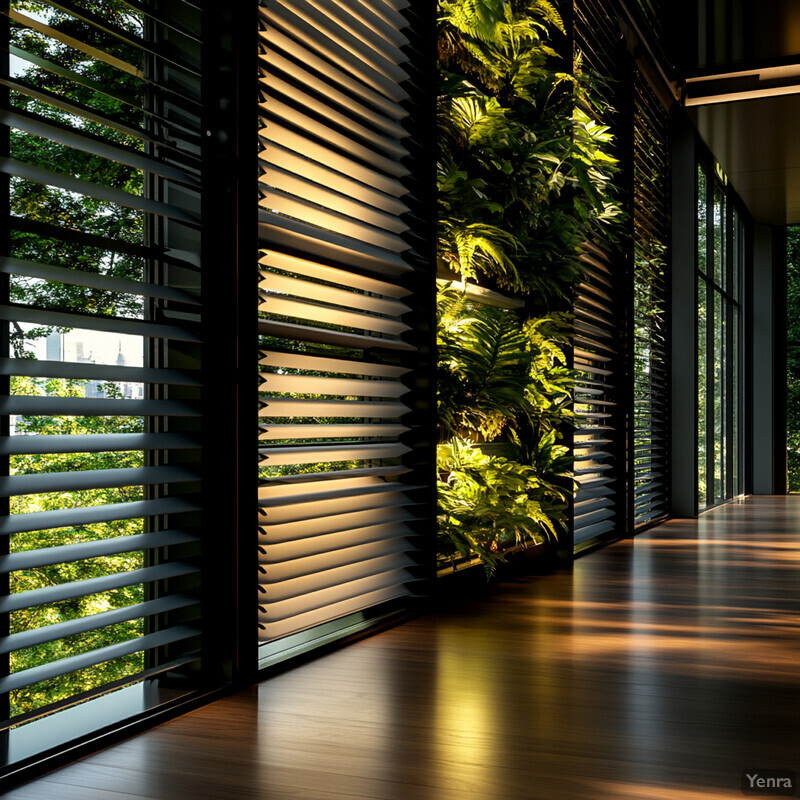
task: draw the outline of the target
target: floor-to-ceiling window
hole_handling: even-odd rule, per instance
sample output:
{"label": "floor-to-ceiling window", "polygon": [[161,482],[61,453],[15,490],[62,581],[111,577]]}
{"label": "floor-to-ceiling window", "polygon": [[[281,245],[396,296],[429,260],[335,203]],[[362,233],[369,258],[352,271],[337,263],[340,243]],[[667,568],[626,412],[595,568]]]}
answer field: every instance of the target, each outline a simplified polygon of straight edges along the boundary
{"label": "floor-to-ceiling window", "polygon": [[698,407],[698,510],[703,510],[730,499],[741,493],[740,388],[741,266],[744,254],[744,228],[742,219],[731,198],[722,172],[708,163],[698,167],[698,230],[697,273],[698,339],[697,343]]}
{"label": "floor-to-ceiling window", "polygon": [[787,465],[787,488],[789,492],[800,492],[800,226],[787,227],[786,274],[786,405]]}

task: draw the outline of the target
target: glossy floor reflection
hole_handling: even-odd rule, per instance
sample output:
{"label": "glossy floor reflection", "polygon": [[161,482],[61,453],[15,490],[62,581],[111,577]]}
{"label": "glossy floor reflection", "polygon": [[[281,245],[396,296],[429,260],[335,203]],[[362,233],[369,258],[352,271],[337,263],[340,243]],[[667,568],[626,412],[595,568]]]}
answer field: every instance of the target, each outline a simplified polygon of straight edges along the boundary
{"label": "glossy floor reflection", "polygon": [[800,497],[751,499],[710,512],[697,521],[676,521],[578,560],[572,572],[521,579],[496,587],[486,599],[426,616],[320,658],[240,694],[190,714],[9,793],[9,800],[98,800],[102,798],[317,800],[714,800],[741,797],[739,782],[742,769],[797,769],[800,701]]}

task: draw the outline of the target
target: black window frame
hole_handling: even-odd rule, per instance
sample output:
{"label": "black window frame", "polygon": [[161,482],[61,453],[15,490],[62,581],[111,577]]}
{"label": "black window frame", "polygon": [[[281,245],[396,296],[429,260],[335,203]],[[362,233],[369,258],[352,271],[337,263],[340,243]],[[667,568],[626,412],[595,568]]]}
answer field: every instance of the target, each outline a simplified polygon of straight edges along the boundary
{"label": "black window frame", "polygon": [[[744,455],[745,429],[744,383],[745,371],[744,344],[745,318],[747,306],[746,287],[747,257],[750,233],[746,213],[741,202],[715,159],[698,141],[694,182],[695,210],[695,249],[694,290],[698,304],[701,282],[705,288],[705,335],[706,347],[704,373],[700,373],[699,318],[694,338],[695,358],[696,439],[697,463],[695,473],[696,514],[707,511],[731,501],[745,493]],[[717,493],[715,446],[708,447],[708,431],[715,429],[715,349],[717,330],[715,331],[717,300],[725,319],[736,319],[736,325],[725,324],[723,349],[724,367],[723,417],[722,422],[723,461],[721,465],[722,492]],[[723,214],[722,267],[719,281],[715,276],[716,265],[715,244],[714,204],[718,195],[722,198]],[[700,265],[700,173],[705,176],[705,272]],[[700,479],[701,471],[700,422],[705,422],[705,502],[701,502]],[[700,381],[704,375],[706,381],[705,408],[701,416],[699,404]]]}

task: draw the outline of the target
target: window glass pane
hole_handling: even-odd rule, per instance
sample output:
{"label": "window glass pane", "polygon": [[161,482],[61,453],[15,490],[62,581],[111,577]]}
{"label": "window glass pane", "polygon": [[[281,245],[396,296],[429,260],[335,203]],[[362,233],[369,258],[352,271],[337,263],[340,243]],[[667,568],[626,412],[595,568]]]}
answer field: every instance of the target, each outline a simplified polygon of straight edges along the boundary
{"label": "window glass pane", "polygon": [[726,373],[725,353],[726,318],[723,298],[720,292],[714,291],[714,322],[713,339],[714,353],[713,363],[714,367],[713,408],[713,423],[714,485],[714,500],[719,501],[725,499],[726,495],[725,485],[726,439],[725,410],[727,395],[725,383]]}
{"label": "window glass pane", "polygon": [[739,394],[741,390],[739,327],[741,323],[739,308],[745,248],[745,232],[742,219],[731,201],[723,174],[717,165],[714,172],[698,166],[698,227],[697,231],[698,287],[698,489],[699,509],[703,510],[738,495],[742,490]]}
{"label": "window glass pane", "polygon": [[742,257],[742,244],[741,240],[742,228],[741,219],[737,210],[733,210],[732,257],[731,284],[728,290],[734,300],[738,300],[739,292],[740,268],[740,261]]}
{"label": "window glass pane", "polygon": [[707,353],[706,341],[707,337],[707,290],[705,282],[702,278],[698,278],[698,292],[697,296],[698,314],[698,434],[698,507],[701,511],[707,504],[707,486],[706,473],[707,443],[706,439],[707,425],[706,413],[707,391],[707,379],[706,375]]}
{"label": "window glass pane", "polygon": [[787,230],[786,287],[786,311],[787,317],[786,358],[787,448],[788,491],[794,493],[800,492],[800,226],[790,226]]}
{"label": "window glass pane", "polygon": [[731,323],[733,327],[731,362],[733,391],[731,397],[733,422],[732,426],[733,434],[731,445],[732,449],[733,491],[734,496],[741,494],[742,490],[740,483],[740,453],[739,430],[740,424],[739,379],[739,307],[733,306],[731,312]]}
{"label": "window glass pane", "polygon": [[720,286],[725,288],[726,277],[724,265],[725,235],[725,201],[722,188],[715,184],[714,189],[713,220],[713,256],[714,260],[713,271],[714,281]]}
{"label": "window glass pane", "polygon": [[698,170],[698,206],[697,210],[698,218],[698,268],[702,274],[707,274],[707,251],[706,247],[707,225],[707,182],[705,174],[701,166]]}

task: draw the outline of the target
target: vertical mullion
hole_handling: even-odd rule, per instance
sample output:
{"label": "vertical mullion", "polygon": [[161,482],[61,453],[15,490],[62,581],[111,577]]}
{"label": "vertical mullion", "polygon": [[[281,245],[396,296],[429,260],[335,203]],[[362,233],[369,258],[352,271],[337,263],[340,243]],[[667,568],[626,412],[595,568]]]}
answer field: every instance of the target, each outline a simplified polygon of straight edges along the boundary
{"label": "vertical mullion", "polygon": [[[424,527],[424,543],[421,547],[426,577],[424,595],[429,598],[435,595],[437,536],[437,422],[435,412],[437,401],[436,384],[426,376],[435,373],[437,324],[436,291],[436,224],[430,222],[418,229],[426,244],[418,247],[420,268],[414,288],[418,312],[410,316],[410,323],[418,331],[421,360],[418,365],[419,374],[413,398],[417,428],[413,438],[417,458],[408,461],[413,471],[408,478],[416,483],[429,486],[421,498],[421,517],[431,522]],[[436,143],[437,100],[433,93],[425,94],[424,103],[419,91],[416,98],[421,107],[414,130],[409,131],[422,151],[417,167],[420,183],[417,216],[431,221],[436,219],[437,188],[436,175],[437,150]],[[435,4],[417,0],[408,9],[411,27],[420,38],[412,44],[420,53],[418,66],[422,73],[431,77],[437,74],[437,14]]]}
{"label": "vertical mullion", "polygon": [[718,488],[715,481],[715,500],[722,501],[726,500],[726,478],[727,442],[725,421],[727,414],[727,397],[724,390],[727,372],[726,367],[727,350],[725,336],[727,315],[726,252],[726,238],[727,204],[724,189],[720,184],[718,188],[720,193],[720,217],[719,221],[720,237],[720,287],[716,289],[719,302],[719,319],[715,319],[715,430],[716,434],[716,420],[720,419],[719,436],[719,455],[715,453],[720,480]]}
{"label": "vertical mullion", "polygon": [[[683,487],[685,494],[680,498],[680,491],[671,491],[670,512],[676,511],[676,497],[685,502],[684,511],[696,516],[699,512],[700,501],[699,492],[700,464],[699,450],[700,438],[699,419],[700,415],[699,392],[700,376],[699,372],[700,328],[698,313],[700,262],[699,237],[700,170],[696,155],[696,144],[694,131],[689,132],[687,125],[683,130],[682,140],[676,136],[678,146],[683,145],[672,162],[672,220],[678,216],[680,209],[676,204],[680,197],[680,179],[684,174],[676,174],[676,165],[682,165],[691,179],[691,190],[693,225],[689,228],[693,233],[685,239],[691,239],[692,269],[692,310],[682,308],[679,302],[682,295],[677,284],[678,269],[673,271],[670,297],[671,317],[675,331],[682,330],[673,323],[682,310],[692,322],[692,398],[693,416],[691,423],[693,445],[691,449],[691,460],[693,477],[692,504],[688,504],[688,486]],[[675,242],[676,234],[681,228],[672,227],[671,236],[673,253],[680,252],[681,241]],[[673,407],[679,410],[680,404],[674,402],[676,377],[681,373],[672,372],[671,380]],[[675,336],[672,343],[673,361],[681,336]],[[676,479],[679,472],[673,470],[672,479]],[[681,129],[673,125],[670,133]],[[673,431],[676,422],[674,416],[671,422]],[[670,451],[674,449],[670,436]],[[675,441],[676,446],[680,448],[680,441]],[[679,268],[681,262],[675,262]]]}
{"label": "vertical mullion", "polygon": [[705,425],[706,457],[706,508],[713,506],[715,499],[715,471],[714,456],[715,442],[714,406],[714,300],[713,278],[715,266],[714,261],[714,193],[715,181],[713,169],[706,171],[706,273],[705,277],[706,291],[706,412]]}
{"label": "vertical mullion", "polygon": [[715,319],[714,308],[714,290],[712,282],[706,281],[706,416],[705,420],[706,434],[706,450],[705,454],[706,466],[706,508],[713,506],[715,502],[715,466],[714,453],[716,442],[715,436],[714,413],[714,326]]}
{"label": "vertical mullion", "polygon": [[737,350],[738,395],[736,399],[739,404],[738,427],[736,434],[738,441],[738,470],[737,495],[746,493],[745,487],[746,475],[746,427],[747,407],[745,381],[747,376],[745,348],[746,344],[745,332],[746,292],[747,237],[745,223],[740,213],[738,217],[737,279],[738,310],[736,335],[739,343]]}
{"label": "vertical mullion", "polygon": [[[0,216],[6,221],[10,218],[10,179],[7,172],[0,176],[1,195],[0,200]],[[10,354],[10,322],[3,322],[0,326],[0,358],[8,358]],[[10,31],[9,13],[10,1],[6,0],[0,6],[3,12],[0,16],[0,25],[4,42],[9,43]],[[10,157],[10,127],[5,125],[0,127],[0,154],[5,157]],[[0,304],[7,305],[10,301],[10,278],[6,272],[0,275]],[[10,700],[8,692],[0,695],[0,719],[10,719]],[[7,222],[3,226],[0,253],[10,255],[10,230]],[[0,436],[7,438],[10,434],[10,416],[5,414],[0,417]],[[8,614],[1,614],[0,619],[0,636],[4,637],[10,635],[10,620]],[[0,477],[8,477],[10,473],[10,456],[3,454],[0,458]],[[0,598],[10,595],[10,573],[2,573],[2,583],[0,587]],[[5,654],[0,657],[0,677],[8,676],[10,670],[10,654]],[[10,393],[10,375],[1,375],[0,380],[0,396],[7,397]],[[9,108],[9,89],[5,86],[0,86],[0,107]],[[10,497],[1,497],[0,502],[0,515],[7,517],[10,513]],[[2,51],[2,74],[9,74],[9,53],[7,45]],[[8,555],[10,548],[10,536],[0,537],[0,555]],[[2,733],[3,746],[0,750],[0,756],[4,755],[8,741],[8,731]]]}
{"label": "vertical mullion", "polygon": [[[144,220],[143,241],[146,246],[157,246],[161,244],[163,224],[161,220],[146,213]],[[144,341],[144,367],[159,367],[159,341],[154,337],[146,337]],[[144,279],[160,285],[163,277],[161,264],[150,256],[145,262]],[[157,179],[153,173],[145,173],[145,196],[154,199],[159,199]],[[156,61],[149,53],[146,59],[145,76],[159,81]],[[161,108],[156,106],[158,95],[151,85],[148,89],[146,107],[157,114],[161,114]],[[160,421],[147,414],[144,418],[144,432],[151,433],[160,430]],[[149,548],[144,551],[143,566],[150,567],[158,564],[159,554]],[[148,467],[155,466],[160,462],[159,454],[152,450],[144,450],[144,464]],[[155,315],[155,299],[145,298],[143,313],[144,319],[152,319]],[[156,27],[152,19],[145,16],[145,36],[150,42],[155,41]],[[150,399],[160,398],[160,386],[147,382],[144,386],[145,396]],[[148,616],[144,620],[144,634],[154,633],[160,621],[157,617]],[[149,650],[144,653],[144,666],[147,670],[157,664],[157,650]],[[156,599],[158,588],[153,583],[147,583],[144,588],[144,601]],[[143,121],[149,133],[155,134],[155,123],[151,114],[146,114]],[[157,491],[154,486],[146,485],[144,489],[144,497],[149,500],[155,498]],[[143,531],[150,532],[154,529],[155,521],[154,517],[145,517]],[[156,146],[152,141],[145,144],[145,153],[156,158]]]}
{"label": "vertical mullion", "polygon": [[[567,492],[567,501],[566,516],[568,521],[566,534],[559,539],[564,542],[557,551],[559,560],[565,563],[572,561],[575,555],[575,501],[576,489]],[[572,0],[563,4],[564,23],[566,32],[564,50],[565,55],[570,59],[569,64],[570,72],[574,72],[575,68],[574,58],[576,51],[576,0]],[[574,426],[568,425],[564,437],[564,443],[568,450],[571,461],[569,470],[574,470],[575,438]],[[574,375],[575,366],[574,343],[574,338],[570,335],[565,351],[567,369]],[[574,285],[567,299],[568,305],[565,311],[571,311],[574,307],[578,294],[578,290]],[[571,393],[571,398],[570,408],[574,408],[575,389],[574,384]]]}
{"label": "vertical mullion", "polygon": [[[254,681],[258,668],[258,607],[253,601],[253,584],[256,571],[257,553],[250,520],[258,490],[258,450],[251,446],[255,405],[252,400],[259,395],[259,349],[257,321],[258,251],[258,224],[257,205],[253,202],[252,189],[257,177],[257,136],[258,58],[259,46],[258,3],[238,3],[233,29],[237,32],[235,86],[237,183],[236,188],[236,244],[235,261],[237,265],[238,283],[236,300],[239,335],[236,347],[238,361],[236,367],[239,378],[236,425],[238,470],[237,500],[239,521],[235,544],[238,550],[235,566],[236,651],[233,662],[233,679],[235,684],[244,685]],[[243,330],[243,320],[249,321]]]}
{"label": "vertical mullion", "polygon": [[733,203],[729,202],[726,205],[726,231],[725,244],[727,296],[725,302],[727,320],[725,341],[726,345],[726,380],[725,384],[726,412],[724,422],[726,430],[726,480],[725,484],[726,498],[730,499],[735,496],[733,481],[734,471],[734,454],[737,450],[734,446],[734,405],[737,401],[733,394],[734,388],[734,371],[736,367],[734,360],[736,351],[734,345],[734,322],[736,318],[735,309],[733,278],[734,274],[733,259],[733,238],[735,234],[733,227]]}
{"label": "vertical mullion", "polygon": [[[252,137],[242,149],[242,125],[246,126],[251,97],[255,97],[258,3],[236,3],[225,5],[206,3],[203,8],[203,87],[203,194],[202,203],[203,237],[201,247],[204,269],[201,292],[205,309],[215,309],[204,317],[203,397],[201,403],[204,418],[202,475],[205,483],[224,499],[211,503],[205,514],[204,531],[218,533],[205,540],[202,555],[203,650],[205,679],[212,685],[230,683],[255,674],[257,617],[254,599],[242,606],[241,583],[249,579],[248,569],[255,572],[255,542],[251,551],[241,545],[248,525],[242,520],[243,508],[252,509],[256,505],[257,491],[252,466],[242,473],[242,464],[252,465],[244,446],[257,393],[255,355],[248,349],[255,338],[256,308],[241,309],[243,274],[251,274],[256,255],[256,221],[251,202],[242,203],[242,193],[256,187],[255,137],[257,123],[252,118]],[[212,419],[226,420],[228,435],[216,437],[208,425]],[[242,415],[243,402],[251,414]],[[245,349],[250,357],[242,363]],[[214,267],[220,264],[228,266],[223,270]],[[252,249],[242,247],[248,241]]]}

